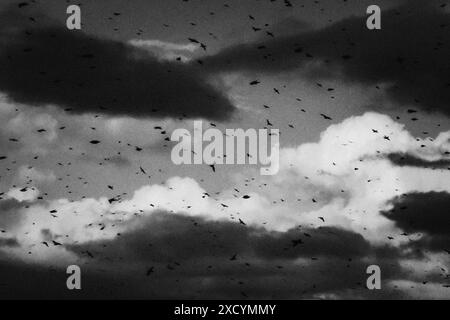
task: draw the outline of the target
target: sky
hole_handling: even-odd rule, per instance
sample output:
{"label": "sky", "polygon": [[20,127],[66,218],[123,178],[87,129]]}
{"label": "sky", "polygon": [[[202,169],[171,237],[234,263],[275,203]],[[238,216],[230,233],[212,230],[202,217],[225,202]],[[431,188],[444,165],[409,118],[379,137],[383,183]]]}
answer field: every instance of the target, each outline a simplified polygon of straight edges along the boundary
{"label": "sky", "polygon": [[[447,209],[450,202],[450,18],[450,4],[445,0],[376,1],[381,10],[381,30],[368,30],[366,9],[374,1],[275,0],[61,1],[3,1],[0,5],[0,298],[140,299],[450,299],[450,220]],[[279,129],[279,172],[274,175],[260,175],[260,165],[173,164],[171,133],[178,128],[192,131],[196,120],[206,129]],[[82,270],[82,290],[66,289],[66,267],[77,264]],[[73,3],[81,7],[81,30],[66,29],[66,8]],[[368,265],[379,265],[383,288],[370,291],[366,286]]]}

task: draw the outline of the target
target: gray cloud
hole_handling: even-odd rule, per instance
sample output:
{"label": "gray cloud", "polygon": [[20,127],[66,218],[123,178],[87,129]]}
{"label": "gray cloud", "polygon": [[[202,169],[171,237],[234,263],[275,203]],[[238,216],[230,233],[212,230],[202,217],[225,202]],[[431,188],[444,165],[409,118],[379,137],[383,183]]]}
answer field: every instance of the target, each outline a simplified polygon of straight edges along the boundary
{"label": "gray cloud", "polygon": [[17,239],[13,238],[0,238],[0,247],[15,247],[19,246]]}
{"label": "gray cloud", "polygon": [[[66,248],[87,259],[87,263],[81,268],[89,272],[84,288],[77,296],[81,298],[94,297],[101,291],[106,297],[187,298],[298,298],[312,297],[321,293],[335,293],[340,295],[376,297],[382,293],[370,293],[365,287],[365,269],[371,260],[382,266],[385,280],[402,274],[396,261],[398,257],[389,249],[373,247],[359,235],[336,228],[310,229],[293,229],[285,233],[268,231],[258,228],[243,226],[234,222],[216,222],[161,212],[142,218],[136,218],[133,228],[114,239],[67,246]],[[388,290],[381,295],[391,296],[399,294]],[[305,260],[301,263],[295,262],[300,258]]]}
{"label": "gray cloud", "polygon": [[[70,31],[61,25],[33,12],[22,14],[9,9],[0,15],[0,88],[12,101],[34,105],[54,104],[71,110],[76,113],[99,112],[114,115],[125,115],[133,117],[149,117],[156,118],[173,117],[177,118],[184,117],[190,118],[201,117],[219,120],[229,119],[235,109],[226,96],[208,83],[206,77],[197,71],[197,68],[181,63],[160,61],[146,51],[115,41],[92,37],[80,31]],[[29,15],[33,17],[34,21],[29,21]]]}
{"label": "gray cloud", "polygon": [[338,79],[370,86],[382,83],[387,84],[386,91],[393,100],[402,104],[414,104],[431,111],[440,111],[449,115],[450,93],[449,64],[450,48],[446,42],[450,37],[450,16],[438,1],[410,1],[399,7],[388,10],[382,10],[382,30],[370,31],[365,27],[366,17],[351,17],[319,30],[307,30],[293,35],[252,43],[236,45],[204,59],[205,68],[212,72],[243,71],[253,73],[274,75],[285,72],[298,73],[313,79]]}
{"label": "gray cloud", "polygon": [[450,168],[450,160],[445,159],[433,161],[428,161],[421,159],[409,154],[394,153],[387,156],[390,161],[394,164],[398,166],[408,166],[428,168],[437,169],[445,169]]}
{"label": "gray cloud", "polygon": [[394,221],[398,227],[408,233],[423,233],[424,237],[414,244],[417,248],[443,252],[443,250],[450,250],[450,219],[448,215],[448,209],[450,205],[450,194],[443,192],[430,192],[426,193],[413,193],[404,195],[393,200],[394,208],[388,212],[382,212],[386,217]]}
{"label": "gray cloud", "polygon": [[[80,244],[65,245],[65,248],[83,258],[79,262],[82,272],[83,290],[70,292],[65,286],[65,271],[61,267],[41,266],[30,267],[19,262],[5,260],[0,253],[0,271],[5,277],[0,286],[0,297],[86,299],[114,298],[193,299],[290,299],[322,297],[326,295],[343,298],[408,298],[401,290],[386,286],[380,291],[370,291],[365,287],[366,269],[369,264],[378,264],[383,271],[383,282],[399,279],[417,279],[399,266],[399,260],[408,257],[394,247],[370,245],[361,235],[332,227],[314,229],[306,228],[295,228],[285,232],[273,232],[232,222],[209,221],[166,212],[157,212],[149,216],[137,217],[128,224],[129,230],[111,240],[101,240]],[[420,280],[443,281],[432,274],[426,274]],[[40,289],[44,283],[47,289],[44,295]]]}

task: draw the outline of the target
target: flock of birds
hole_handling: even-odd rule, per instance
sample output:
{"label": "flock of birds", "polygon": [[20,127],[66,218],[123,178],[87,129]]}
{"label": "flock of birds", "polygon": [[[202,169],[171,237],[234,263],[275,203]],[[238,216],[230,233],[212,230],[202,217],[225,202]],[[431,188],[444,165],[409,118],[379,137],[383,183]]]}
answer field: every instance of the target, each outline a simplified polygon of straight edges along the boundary
{"label": "flock of birds", "polygon": [[[0,168],[3,172],[0,176],[0,182],[10,179],[21,164],[18,160],[8,154],[8,149],[13,150],[21,141],[21,136],[9,136],[4,142],[7,150],[0,150]],[[58,183],[64,183],[59,189],[64,190],[71,201],[79,200],[73,197],[72,183],[74,179],[80,181],[82,186],[75,186],[81,190],[83,185],[92,184],[96,184],[95,177],[86,177],[82,175],[74,176],[72,172],[68,172],[57,177]],[[97,164],[101,167],[119,157],[126,157],[127,153],[140,153],[145,152],[145,147],[122,141],[117,141],[116,153],[102,158]],[[267,103],[262,103],[262,110],[268,114],[260,125],[264,128],[287,128],[287,130],[296,129],[296,125],[291,118],[287,124],[279,123],[270,118],[271,114],[283,112]],[[250,21],[250,32],[262,32],[266,37],[274,38],[278,36],[270,28],[270,24],[266,23],[258,25],[256,15],[248,12],[245,17]],[[250,199],[250,195],[244,191],[256,187],[252,184],[258,181],[254,176],[244,180],[241,185],[234,186],[233,196],[237,198]],[[146,182],[153,180],[153,173],[165,174],[161,168],[146,168],[138,164],[131,164],[131,169],[135,175],[144,177]],[[108,183],[104,190],[110,194],[109,203],[120,202],[129,194],[125,192],[115,192],[121,188]],[[326,121],[332,121],[335,117],[318,111],[315,115],[302,104],[302,98],[296,97],[295,101],[299,106],[299,112],[306,114],[311,113],[310,117],[317,116]],[[73,160],[55,162],[53,166],[60,168],[60,172],[69,171],[71,166],[79,159],[88,155],[84,152],[79,154],[73,154]],[[315,235],[308,232],[299,232],[300,237],[292,240],[287,245],[293,248],[307,245],[308,239]],[[420,110],[408,109],[404,115],[396,115],[397,120],[409,119],[414,122],[420,121]],[[168,148],[170,140],[168,130],[160,125],[154,127],[156,134],[162,136],[163,147]],[[331,99],[339,94],[339,88],[330,87],[318,82],[316,87],[331,95]],[[207,40],[200,40],[195,37],[187,37],[188,41],[197,45],[206,53],[208,49]],[[217,199],[221,192],[205,192],[201,197],[216,198],[219,206],[226,210],[228,205]],[[382,133],[384,128],[367,128],[373,135],[381,135],[387,143],[391,140],[390,134]],[[94,137],[84,143],[98,147],[94,153],[102,152],[100,146],[104,143],[100,138]],[[41,242],[44,247],[59,246],[64,246],[64,241],[55,239]],[[231,262],[241,262],[249,268],[251,261],[242,261],[237,252],[228,257]],[[35,184],[31,178],[23,185],[13,187],[20,188],[20,192],[27,192]],[[143,272],[143,276],[152,277],[157,271],[156,266],[149,266]],[[321,1],[302,1],[302,8],[307,3],[317,7],[324,14],[325,8],[321,7]],[[246,228],[249,227],[245,221],[237,215],[231,215],[230,219]],[[272,205],[285,204],[289,200],[282,196],[277,195],[273,200]],[[299,203],[307,201],[313,204],[320,203],[320,195],[309,199],[293,199]],[[170,272],[181,266],[181,262],[171,261],[165,266]],[[248,91],[261,85],[262,79],[253,79],[248,84]],[[280,3],[286,7],[291,7],[297,4],[287,0],[267,0],[276,3]],[[106,19],[113,21],[122,17],[122,12],[113,11]],[[21,2],[16,5],[20,9],[25,8],[32,4],[38,4],[37,0],[26,2]],[[95,259],[102,252],[92,252],[88,250],[82,253],[89,258]],[[51,199],[51,195],[45,193],[38,196],[39,201]],[[272,93],[277,96],[283,94],[282,87],[274,88]],[[59,214],[56,210],[50,210],[48,214],[57,220]],[[47,133],[49,129],[44,127],[36,130],[37,135]],[[325,222],[325,218],[318,215],[316,228]],[[136,35],[145,37],[144,27],[136,30]],[[187,21],[186,24],[193,27],[200,26],[200,22]],[[217,174],[218,166],[210,165],[211,174]],[[221,38],[216,34],[209,32],[211,39],[217,41]],[[72,124],[68,123],[60,126],[58,130],[62,132]],[[445,280],[449,278],[448,270],[442,269],[442,275]],[[39,160],[41,156],[37,154],[31,156],[31,162]],[[6,198],[6,191],[0,190],[0,201]],[[93,115],[94,120],[102,121],[102,114]],[[85,128],[95,135],[97,128],[93,127]],[[267,188],[269,183],[260,183],[257,188]],[[163,28],[171,28],[171,22],[163,23]],[[200,222],[196,219],[192,219],[193,226],[198,226]],[[76,152],[75,147],[67,146],[69,151]],[[224,3],[223,8],[230,8],[232,4]],[[9,233],[7,229],[0,229],[1,234]],[[346,265],[352,261],[352,256],[345,260]],[[99,230],[103,231],[107,226],[99,225]],[[194,0],[182,0],[187,5]],[[242,297],[247,297],[246,291],[241,291]],[[64,110],[69,114],[73,110],[69,108]],[[282,265],[276,264],[275,268],[282,269]],[[47,163],[51,166],[52,159],[48,158]],[[320,259],[317,257],[310,257],[312,261]],[[210,122],[210,127],[216,127],[215,123]],[[81,200],[89,195],[80,195]],[[137,212],[136,216],[143,215],[143,212]],[[118,27],[114,27],[112,31],[119,31]],[[31,169],[34,167],[32,163],[27,169]],[[394,240],[393,236],[389,236],[388,240]],[[208,270],[214,267],[208,264]],[[210,12],[211,17],[217,12]],[[420,147],[427,148],[426,143]],[[38,18],[30,17],[32,21]],[[20,113],[20,107],[15,112]],[[330,158],[330,163],[336,164]],[[201,58],[197,62],[202,63]],[[304,121],[304,117],[298,121]],[[423,134],[429,134],[425,130]],[[450,250],[444,250],[449,254]]]}

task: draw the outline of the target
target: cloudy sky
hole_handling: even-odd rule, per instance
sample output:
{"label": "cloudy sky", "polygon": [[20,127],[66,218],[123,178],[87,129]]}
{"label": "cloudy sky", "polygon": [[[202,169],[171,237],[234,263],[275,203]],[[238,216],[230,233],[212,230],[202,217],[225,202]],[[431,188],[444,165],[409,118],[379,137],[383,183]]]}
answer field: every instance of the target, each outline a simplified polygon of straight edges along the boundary
{"label": "cloudy sky", "polygon": [[[2,0],[0,7],[0,298],[17,298],[258,299],[374,299],[411,299],[450,298],[450,100],[450,3],[446,0],[427,1],[303,0],[142,0],[22,1]],[[174,165],[171,159],[171,132],[182,127],[192,131],[194,120],[202,120],[204,128],[280,129],[280,171],[274,176],[261,176],[258,165],[204,165]],[[82,270],[82,291],[66,289],[66,267],[76,263]],[[366,289],[366,267],[373,264],[381,267],[382,290]],[[81,5],[81,30],[66,29],[66,7],[71,4]],[[370,31],[366,26],[366,8],[372,4],[380,5],[382,29]]]}

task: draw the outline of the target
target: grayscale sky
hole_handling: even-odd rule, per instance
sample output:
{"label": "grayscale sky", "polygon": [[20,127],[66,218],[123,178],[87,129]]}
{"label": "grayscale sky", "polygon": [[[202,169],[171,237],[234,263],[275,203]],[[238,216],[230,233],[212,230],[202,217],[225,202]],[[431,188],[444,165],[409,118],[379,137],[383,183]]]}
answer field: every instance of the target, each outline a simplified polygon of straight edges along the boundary
{"label": "grayscale sky", "polygon": [[[277,0],[163,0],[19,1],[3,0],[0,6],[0,297],[147,298],[450,298],[448,274],[450,266],[448,208],[450,201],[450,43],[449,1]],[[171,131],[180,128],[193,129],[193,120],[202,120],[204,129],[280,129],[280,171],[274,176],[261,176],[257,165],[175,165],[171,159]],[[65,289],[66,266],[77,263],[85,273],[82,292],[72,292]],[[383,276],[383,289],[371,291],[365,287],[367,265],[380,265]],[[71,4],[80,4],[82,30],[66,29],[66,7]],[[373,3],[381,8],[381,30],[366,29],[366,8]]]}

